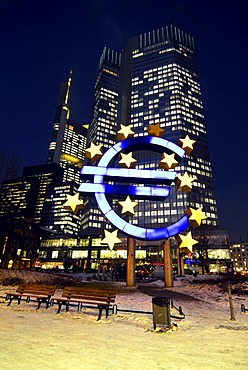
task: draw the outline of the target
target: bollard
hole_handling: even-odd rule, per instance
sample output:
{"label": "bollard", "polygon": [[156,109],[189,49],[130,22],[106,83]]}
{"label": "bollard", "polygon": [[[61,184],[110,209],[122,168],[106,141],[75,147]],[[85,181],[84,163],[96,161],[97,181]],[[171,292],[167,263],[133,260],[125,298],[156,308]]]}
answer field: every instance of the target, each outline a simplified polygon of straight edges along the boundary
{"label": "bollard", "polygon": [[228,295],[230,310],[231,316],[230,320],[232,321],[236,321],[235,316],[234,318],[234,313],[233,302],[231,292],[231,287],[229,283],[228,285]]}

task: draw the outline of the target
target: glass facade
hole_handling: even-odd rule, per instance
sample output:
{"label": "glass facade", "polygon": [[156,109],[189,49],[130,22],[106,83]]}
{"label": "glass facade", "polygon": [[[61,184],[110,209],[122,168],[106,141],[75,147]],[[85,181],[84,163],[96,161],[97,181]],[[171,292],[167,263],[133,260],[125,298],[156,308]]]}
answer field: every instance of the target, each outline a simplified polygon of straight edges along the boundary
{"label": "glass facade", "polygon": [[13,217],[18,218],[30,217],[30,218],[34,217],[35,206],[38,195],[39,184],[39,180],[36,178],[23,178],[21,177],[16,179],[4,181],[1,188],[0,199],[0,218],[3,217],[3,218],[7,217],[9,218]]}
{"label": "glass facade", "polygon": [[[190,176],[196,177],[191,192],[185,193],[176,190],[175,186],[172,186],[171,195],[163,202],[139,201],[138,208],[132,222],[148,227],[160,227],[164,224],[171,224],[180,218],[188,207],[197,208],[202,207],[207,219],[203,221],[203,227],[217,228],[217,213],[211,165],[208,148],[208,142],[204,117],[201,94],[195,55],[194,41],[192,37],[172,26],[168,26],[151,32],[140,35],[129,40],[123,52],[122,65],[121,122],[126,125],[131,124],[137,136],[147,135],[148,124],[159,124],[164,130],[164,138],[177,144],[179,138],[185,138],[188,134],[191,140],[195,140],[194,149],[192,153],[186,156],[183,160],[175,169],[180,175],[187,171]],[[161,158],[152,153],[142,152],[132,153],[137,161],[136,168],[144,168],[157,169]]]}
{"label": "glass facade", "polygon": [[64,170],[63,181],[73,181],[77,184],[80,184],[80,171],[85,157],[85,153],[87,137],[87,129],[81,125],[78,124],[70,120],[67,120],[63,138],[62,149],[60,157],[60,165]]}
{"label": "glass facade", "polygon": [[51,162],[60,163],[60,158],[62,151],[62,147],[63,141],[66,125],[67,120],[70,116],[69,101],[69,95],[71,82],[72,72],[67,81],[62,83],[60,87],[57,105],[54,121],[52,134],[49,146],[48,156],[47,163],[53,163]]}
{"label": "glass facade", "polygon": [[[95,85],[94,90],[94,100],[92,121],[89,127],[87,146],[88,148],[92,142],[96,145],[103,144],[104,149],[112,146],[116,141],[116,133],[118,109],[119,85],[119,73],[121,58],[120,54],[110,49],[105,47],[102,54],[98,65]],[[95,199],[91,199],[86,202],[83,215],[82,224],[82,235],[103,235],[103,231],[106,227],[106,223],[104,217],[96,204]]]}
{"label": "glass facade", "polygon": [[114,144],[116,140],[117,113],[118,105],[119,79],[120,60],[121,62],[120,54],[110,49],[105,47],[101,56],[97,69],[97,73],[94,91],[94,100],[92,121],[89,128],[88,139],[88,147],[92,141],[96,145],[102,144],[106,148],[108,148]]}
{"label": "glass facade", "polygon": [[47,187],[51,184],[62,180],[63,172],[59,165],[55,163],[50,163],[52,164],[48,164],[26,167],[23,170],[23,177],[30,178],[36,178],[39,180],[38,195],[36,199],[33,220],[37,223],[42,223],[42,214],[43,208],[47,194]]}
{"label": "glass facade", "polygon": [[233,262],[233,267],[235,272],[242,273],[246,275],[248,275],[248,243],[240,242],[242,243],[237,244],[233,244],[230,248],[231,259]]}
{"label": "glass facade", "polygon": [[86,127],[70,120],[69,96],[71,83],[72,71],[67,81],[61,84],[53,128],[52,135],[49,147],[47,163],[51,163],[54,162],[59,164],[64,170],[63,181],[73,181],[79,184],[80,182],[80,170],[85,157],[85,153],[87,137],[87,131]]}
{"label": "glass facade", "polygon": [[76,183],[70,182],[65,182],[61,183],[54,183],[47,186],[45,202],[42,211],[41,225],[66,238],[70,235],[77,235],[80,229],[80,218],[81,220],[80,214],[75,214],[71,211],[66,210],[63,205],[67,200],[67,194],[70,195],[76,193],[77,187]]}

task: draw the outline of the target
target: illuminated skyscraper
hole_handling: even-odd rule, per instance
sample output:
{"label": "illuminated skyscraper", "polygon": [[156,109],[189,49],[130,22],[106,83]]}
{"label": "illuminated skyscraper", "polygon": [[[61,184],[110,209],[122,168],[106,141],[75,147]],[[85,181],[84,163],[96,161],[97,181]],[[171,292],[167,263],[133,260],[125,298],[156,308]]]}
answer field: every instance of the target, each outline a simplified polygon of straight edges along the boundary
{"label": "illuminated skyscraper", "polygon": [[3,181],[0,192],[0,217],[7,218],[9,217],[10,219],[13,217],[17,219],[22,218],[33,218],[35,214],[35,207],[38,195],[39,185],[39,180],[36,178],[27,178],[19,177],[17,178]]}
{"label": "illuminated skyscraper", "polygon": [[[97,72],[94,90],[94,94],[93,117],[88,132],[88,139],[87,146],[88,148],[92,142],[96,145],[102,144],[104,148],[108,148],[114,144],[116,140],[117,119],[118,109],[119,85],[119,74],[121,59],[121,54],[105,47],[102,54],[97,68]],[[88,235],[99,235],[103,230],[105,223],[104,218],[97,206],[93,198],[85,205],[82,226],[82,233]]]}
{"label": "illuminated skyscraper", "polygon": [[78,185],[80,182],[80,171],[85,156],[85,152],[87,137],[87,130],[84,126],[70,120],[69,96],[72,76],[72,71],[67,81],[61,84],[55,117],[51,139],[49,147],[48,158],[47,162],[50,163],[54,162],[59,164],[64,170],[63,181],[75,181]]}
{"label": "illuminated skyscraper", "polygon": [[61,84],[58,99],[53,128],[52,135],[49,147],[48,157],[47,162],[49,163],[53,162],[60,163],[60,159],[62,152],[62,148],[64,136],[67,120],[70,116],[69,103],[69,97],[72,74],[72,70],[69,77],[67,81]]}
{"label": "illuminated skyscraper", "polygon": [[63,169],[56,163],[45,164],[27,167],[23,169],[22,177],[4,181],[0,191],[0,217],[17,219],[24,218],[30,218],[41,226],[49,229],[55,235],[63,236],[71,234],[77,235],[80,229],[80,215],[76,215],[72,212],[68,211],[64,208],[64,204],[67,200],[67,195],[75,194],[78,187],[73,181],[62,182],[63,174]]}
{"label": "illuminated skyscraper", "polygon": [[47,186],[56,182],[62,181],[63,171],[61,167],[55,163],[48,164],[25,167],[23,170],[22,176],[15,179],[4,181],[0,192],[0,217],[12,216],[14,218],[23,218],[27,217],[32,218],[34,222],[41,224],[42,222],[42,215],[43,209],[47,196]]}
{"label": "illuminated skyscraper", "polygon": [[[192,37],[173,26],[168,26],[140,35],[129,40],[124,49],[122,57],[122,68],[121,117],[120,122],[127,125],[132,123],[132,128],[138,136],[147,135],[148,124],[159,124],[164,130],[163,137],[177,144],[179,138],[184,138],[188,134],[191,140],[195,140],[194,149],[175,169],[180,175],[187,171],[189,175],[196,177],[191,192],[187,193],[177,191],[174,185],[169,197],[163,202],[140,201],[137,211],[132,223],[138,223],[146,227],[157,227],[177,221],[189,206],[195,208],[202,207],[207,217],[203,222],[205,226],[212,228],[217,226],[217,212],[214,192],[212,171],[208,148],[208,143],[199,81],[196,61],[194,41]],[[156,169],[160,160],[155,154],[134,153],[133,156],[138,160],[136,168],[151,168]]]}
{"label": "illuminated skyscraper", "polygon": [[97,73],[94,90],[94,100],[92,121],[89,128],[88,139],[88,147],[91,142],[97,145],[101,144],[106,148],[108,148],[114,144],[116,140],[117,114],[118,104],[119,80],[119,72],[121,60],[121,54],[105,47],[101,56],[97,69]]}
{"label": "illuminated skyscraper", "polygon": [[67,200],[67,195],[75,194],[77,190],[78,186],[73,182],[59,182],[57,183],[53,183],[47,186],[46,193],[46,197],[42,211],[42,215],[41,226],[48,228],[58,235],[65,237],[72,235],[78,235],[80,230],[81,222],[81,218],[80,214],[75,214],[71,211],[65,210],[64,205]]}

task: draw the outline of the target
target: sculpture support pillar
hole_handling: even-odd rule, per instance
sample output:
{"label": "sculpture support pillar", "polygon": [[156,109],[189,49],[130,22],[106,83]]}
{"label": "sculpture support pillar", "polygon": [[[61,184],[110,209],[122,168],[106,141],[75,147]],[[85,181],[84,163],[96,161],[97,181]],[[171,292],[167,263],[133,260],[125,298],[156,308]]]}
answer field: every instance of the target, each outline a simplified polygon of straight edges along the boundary
{"label": "sculpture support pillar", "polygon": [[134,238],[128,237],[127,240],[127,262],[126,281],[126,286],[129,287],[134,287],[135,285],[135,240]]}
{"label": "sculpture support pillar", "polygon": [[171,244],[169,239],[166,239],[163,243],[163,249],[164,267],[164,286],[168,288],[173,287],[173,276],[172,261]]}

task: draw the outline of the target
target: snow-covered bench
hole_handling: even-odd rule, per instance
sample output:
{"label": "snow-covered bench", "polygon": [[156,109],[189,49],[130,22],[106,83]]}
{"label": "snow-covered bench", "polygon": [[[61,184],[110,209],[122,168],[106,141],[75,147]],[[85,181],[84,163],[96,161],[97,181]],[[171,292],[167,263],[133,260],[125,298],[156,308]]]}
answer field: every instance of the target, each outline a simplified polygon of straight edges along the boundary
{"label": "snow-covered bench", "polygon": [[35,284],[22,284],[17,288],[15,292],[5,292],[6,296],[6,300],[9,301],[8,305],[9,307],[15,298],[18,302],[18,306],[20,303],[22,298],[26,298],[26,302],[30,302],[31,298],[36,299],[38,303],[37,307],[37,311],[39,309],[42,303],[45,303],[47,309],[49,306],[51,301],[51,297],[52,297],[55,291],[56,287],[55,285]]}
{"label": "snow-covered bench", "polygon": [[101,320],[102,311],[105,310],[106,312],[106,318],[108,317],[110,309],[114,312],[116,293],[112,290],[94,288],[66,286],[63,290],[62,297],[58,298],[52,298],[52,305],[54,302],[58,304],[58,308],[57,313],[60,313],[62,307],[64,304],[66,308],[66,312],[68,312],[70,306],[77,306],[78,310],[82,310],[82,307],[95,308],[99,309],[99,314],[97,320]]}

